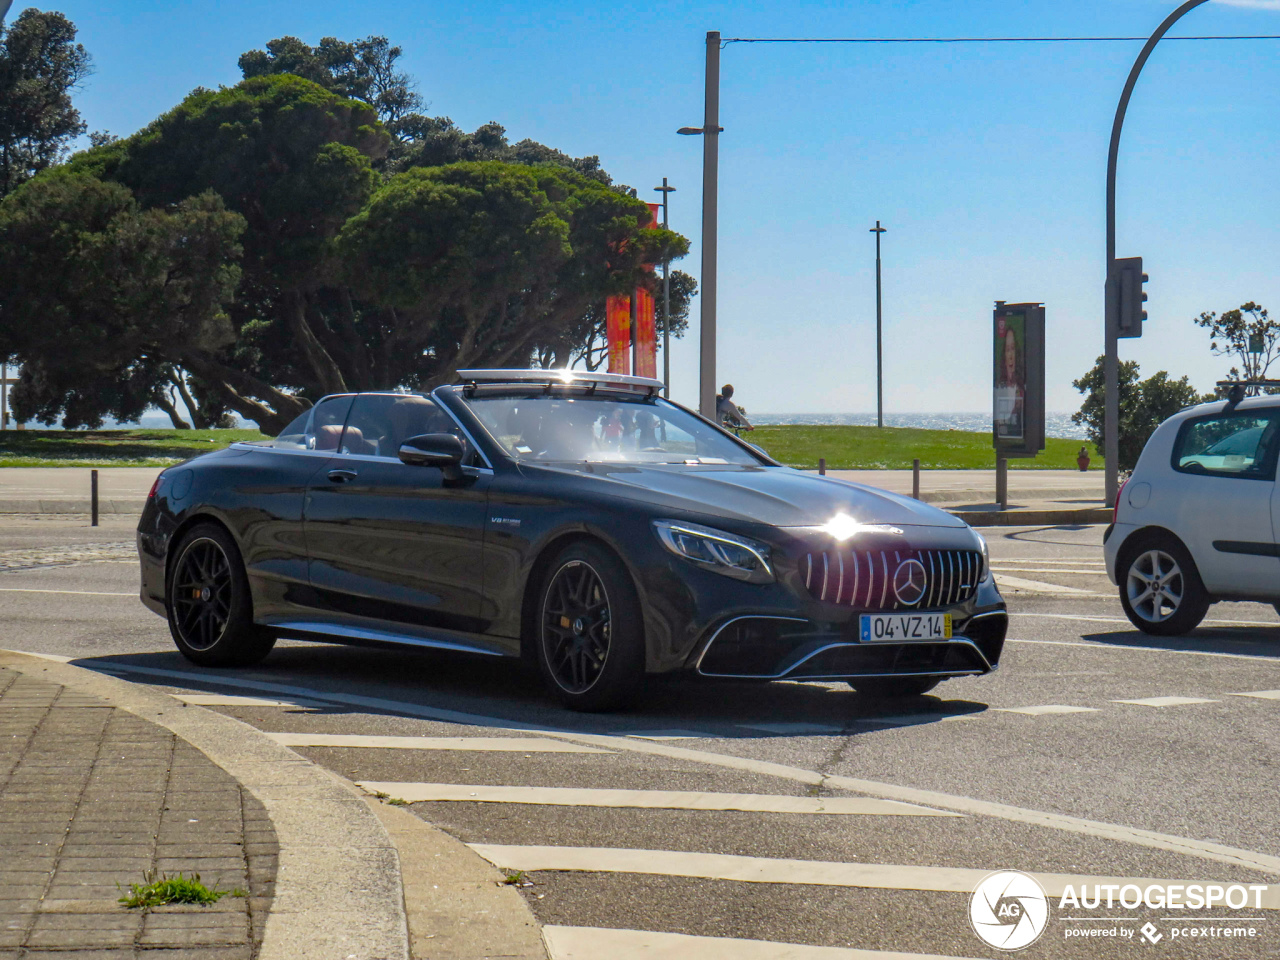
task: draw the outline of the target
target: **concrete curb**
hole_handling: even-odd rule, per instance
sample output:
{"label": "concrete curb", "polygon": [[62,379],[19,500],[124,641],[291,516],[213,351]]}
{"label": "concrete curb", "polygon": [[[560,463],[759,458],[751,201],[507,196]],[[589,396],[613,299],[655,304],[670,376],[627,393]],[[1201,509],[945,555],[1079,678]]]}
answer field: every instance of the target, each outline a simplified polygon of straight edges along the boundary
{"label": "concrete curb", "polygon": [[949,510],[948,512],[972,526],[1047,526],[1110,523],[1112,519],[1112,509],[1105,507],[1054,509],[1021,509],[1013,507],[1006,511],[996,510]]}
{"label": "concrete curb", "polygon": [[[23,515],[42,514],[73,515],[89,515],[91,511],[91,500],[86,499],[51,499],[47,500],[27,499],[8,499],[0,500],[0,515],[19,514]],[[99,499],[99,514],[104,515],[112,514],[139,516],[145,506],[146,500]]]}
{"label": "concrete curb", "polygon": [[410,953],[399,853],[386,828],[353,785],[273,741],[249,725],[210,710],[183,704],[164,694],[64,662],[10,651],[0,651],[0,665],[91,695],[175,733],[240,782],[265,806],[277,835],[280,855],[275,891],[258,960],[408,960]]}
{"label": "concrete curb", "polygon": [[416,815],[369,797],[366,801],[387,829],[399,850],[413,956],[438,960],[474,960],[481,957],[500,957],[506,960],[548,960],[540,926],[516,887],[503,884],[504,874],[457,839],[433,827]]}

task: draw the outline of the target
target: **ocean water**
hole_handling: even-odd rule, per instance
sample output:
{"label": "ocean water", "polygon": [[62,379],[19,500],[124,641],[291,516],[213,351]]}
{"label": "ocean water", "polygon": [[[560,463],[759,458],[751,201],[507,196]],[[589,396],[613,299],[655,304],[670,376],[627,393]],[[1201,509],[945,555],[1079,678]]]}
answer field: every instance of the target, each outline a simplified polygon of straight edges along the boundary
{"label": "ocean water", "polygon": [[[885,426],[991,433],[992,420],[990,412],[924,412],[920,413],[885,413]],[[748,417],[753,423],[763,425],[876,425],[876,413],[772,413],[752,414],[748,412]],[[1047,412],[1046,417],[1046,433],[1048,437],[1085,440],[1086,428],[1071,422],[1071,413]]]}

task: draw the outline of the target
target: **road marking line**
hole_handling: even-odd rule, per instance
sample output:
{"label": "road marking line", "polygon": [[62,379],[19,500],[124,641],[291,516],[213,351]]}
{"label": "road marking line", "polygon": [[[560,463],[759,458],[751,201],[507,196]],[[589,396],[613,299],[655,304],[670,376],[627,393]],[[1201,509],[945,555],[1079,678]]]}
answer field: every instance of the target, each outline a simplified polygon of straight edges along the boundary
{"label": "road marking line", "polygon": [[990,563],[994,566],[1008,564],[1033,563],[1071,566],[1069,565],[1105,566],[1105,560],[1097,560],[1080,558],[1072,559],[1055,559],[1036,557],[1003,557],[1001,558],[991,558]]}
{"label": "road marking line", "polygon": [[86,596],[101,596],[138,598],[138,592],[127,593],[69,590],[26,588],[10,588],[0,588],[0,592],[7,593],[15,592],[22,593],[79,595]]}
{"label": "road marking line", "polygon": [[1272,700],[1280,700],[1280,690],[1261,690],[1263,691],[1246,692],[1227,694],[1232,696],[1249,697]]}
{"label": "road marking line", "polygon": [[1077,588],[1058,585],[1035,580],[1030,580],[1002,574],[997,571],[994,576],[999,587],[1017,590],[1055,594],[1067,594],[1081,596],[1101,596],[1090,591]]}
{"label": "road marking line", "polygon": [[[1217,843],[906,786],[838,775],[829,775],[789,765],[654,742],[565,730],[557,731],[503,719],[413,703],[233,677],[223,673],[182,671],[109,661],[100,665],[106,669],[284,694],[309,696],[339,703],[439,721],[544,735],[614,750],[622,750],[684,760],[911,803],[1001,819],[1209,859],[1268,874],[1280,874],[1280,857]],[[27,654],[94,669],[99,665],[91,658],[66,658],[44,654]]]}
{"label": "road marking line", "polygon": [[[553,871],[632,873],[758,883],[776,883],[971,894],[978,883],[993,871],[988,869],[831,862],[643,849],[467,844],[473,851],[497,866],[530,872]],[[1030,872],[1051,897],[1060,897],[1068,886],[1078,889],[1083,885],[1136,885],[1142,890],[1153,884],[1184,884],[1188,881],[1146,878],[1075,875]],[[1280,886],[1272,885],[1260,892],[1262,909],[1280,909]]]}
{"label": "road marking line", "polygon": [[[1130,620],[1120,617],[1114,617],[1034,612],[1010,611],[1009,616],[1032,617],[1099,622],[1107,622],[1129,624]],[[1280,622],[1272,621],[1254,621],[1207,618],[1201,624],[1218,624],[1271,627],[1280,627]],[[1108,597],[1114,596],[1109,592]]]}
{"label": "road marking line", "polygon": [[359,786],[371,793],[383,793],[412,802],[456,801],[594,807],[842,815],[906,816],[931,816],[954,817],[958,814],[887,800],[857,797],[812,797],[679,791],[475,785],[458,784],[357,781]]}
{"label": "road marking line", "polygon": [[1229,658],[1239,660],[1248,660],[1269,663],[1275,665],[1280,663],[1280,657],[1211,651],[1181,650],[1157,646],[1146,646],[1126,644],[1115,644],[1095,642],[1035,640],[1016,638],[1007,638],[1005,643],[1069,646],[1118,651],[1143,652]]}
{"label": "road marking line", "polygon": [[1026,567],[1021,565],[1009,566],[1003,566],[992,563],[992,571],[999,577],[1003,576],[1005,571],[1020,573],[1030,573],[1072,575],[1103,576],[1107,575],[1105,570],[1092,570],[1060,568]]}
{"label": "road marking line", "polygon": [[183,694],[169,694],[179,701],[200,706],[284,707],[321,707],[329,705],[319,701],[300,698],[283,700],[220,694]]}
{"label": "road marking line", "polygon": [[782,735],[829,735],[844,732],[842,727],[818,724],[797,722],[791,723],[735,724],[740,728]]}
{"label": "road marking line", "polygon": [[612,754],[612,751],[557,740],[523,737],[440,737],[293,733],[284,732],[266,734],[278,743],[292,747],[338,747],[425,750],[538,753]]}
{"label": "road marking line", "polygon": [[1088,708],[1076,706],[1050,704],[1017,708],[991,708],[996,712],[1005,712],[1023,714],[1033,716],[1071,714],[1087,712],[1099,712],[1097,708]]}
{"label": "road marking line", "polygon": [[919,713],[913,714],[887,716],[883,717],[870,717],[852,718],[854,723],[867,723],[888,726],[911,726],[934,722],[967,720],[974,718],[980,714],[956,714]]}
{"label": "road marking line", "polygon": [[1221,702],[1216,700],[1175,696],[1166,696],[1138,699],[1117,699],[1110,702],[1147,706],[1157,708],[1175,706],[1190,705]]}
{"label": "road marking line", "polygon": [[548,925],[541,930],[551,960],[598,960],[602,957],[642,957],[646,960],[961,960],[959,958],[886,951],[804,945],[735,938],[726,938],[634,930]]}
{"label": "road marking line", "polygon": [[705,739],[716,738],[715,734],[710,733],[678,729],[665,730],[639,731],[632,732],[618,731],[620,735],[646,740],[657,741],[663,741],[693,739]]}

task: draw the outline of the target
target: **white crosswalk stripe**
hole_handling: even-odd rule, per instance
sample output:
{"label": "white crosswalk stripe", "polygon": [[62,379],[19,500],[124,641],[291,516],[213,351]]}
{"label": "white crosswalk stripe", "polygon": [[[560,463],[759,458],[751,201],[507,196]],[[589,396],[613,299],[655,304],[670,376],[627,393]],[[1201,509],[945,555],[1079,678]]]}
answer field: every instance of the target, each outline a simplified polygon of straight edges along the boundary
{"label": "white crosswalk stripe", "polygon": [[328,705],[319,701],[302,698],[276,699],[223,694],[196,694],[183,693],[169,695],[180,701],[191,705],[210,706],[255,707],[322,707]]}
{"label": "white crosswalk stripe", "polygon": [[599,960],[606,957],[625,958],[642,957],[646,960],[961,960],[944,956],[781,943],[733,938],[724,938],[635,930],[548,925],[543,928],[543,937],[551,960]]}
{"label": "white crosswalk stripe", "polygon": [[1209,699],[1178,696],[1164,696],[1139,699],[1115,700],[1110,702],[1146,706],[1157,708],[1212,703],[1217,703],[1221,701]]}
{"label": "white crosswalk stripe", "polygon": [[[475,852],[497,866],[529,872],[550,871],[597,872],[647,874],[756,883],[776,883],[970,894],[993,869],[856,863],[765,858],[734,855],[617,848],[468,844]],[[1068,887],[1093,889],[1094,885],[1137,886],[1141,891],[1152,885],[1186,885],[1207,882],[1199,880],[1121,877],[1029,872],[1051,897],[1060,897]],[[1259,909],[1280,910],[1280,886],[1271,885],[1257,893]]]}
{"label": "white crosswalk stripe", "polygon": [[843,727],[811,723],[796,722],[792,723],[773,723],[739,724],[735,725],[744,729],[760,731],[773,734],[790,736],[799,735],[821,735],[838,734],[842,732]]}
{"label": "white crosswalk stripe", "polygon": [[1280,700],[1280,690],[1264,690],[1260,691],[1246,692],[1229,694],[1230,696],[1247,697],[1271,700]]}
{"label": "white crosswalk stripe", "polygon": [[786,813],[821,815],[854,815],[952,817],[958,814],[902,802],[859,797],[817,797],[759,794],[741,794],[681,791],[508,786],[364,781],[357,784],[370,793],[381,793],[410,802],[439,801],[488,802],[569,806]]}
{"label": "white crosswalk stripe", "polygon": [[1065,705],[1049,704],[1015,708],[993,708],[994,712],[1015,713],[1033,716],[1054,715],[1062,715],[1089,712],[1099,712],[1097,708],[1093,708]]}
{"label": "white crosswalk stripe", "polygon": [[539,738],[511,737],[435,737],[356,735],[312,733],[285,733],[266,734],[281,745],[304,747],[331,747],[493,752],[538,753],[610,754],[614,751],[561,741]]}

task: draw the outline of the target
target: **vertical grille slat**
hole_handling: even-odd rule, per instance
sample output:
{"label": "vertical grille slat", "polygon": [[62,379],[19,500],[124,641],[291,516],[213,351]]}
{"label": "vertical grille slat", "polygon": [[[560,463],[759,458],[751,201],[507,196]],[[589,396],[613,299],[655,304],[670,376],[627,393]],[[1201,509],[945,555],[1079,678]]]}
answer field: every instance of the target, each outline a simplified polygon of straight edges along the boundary
{"label": "vertical grille slat", "polygon": [[[805,589],[816,599],[849,607],[868,610],[931,609],[958,605],[969,600],[977,590],[977,579],[981,566],[980,554],[974,551],[925,549],[902,551],[861,551],[836,549],[810,552],[803,563]],[[893,589],[894,576],[900,564],[912,558],[924,566],[926,579],[924,596],[918,604],[907,606],[899,601]],[[816,566],[821,562],[821,576]]]}

